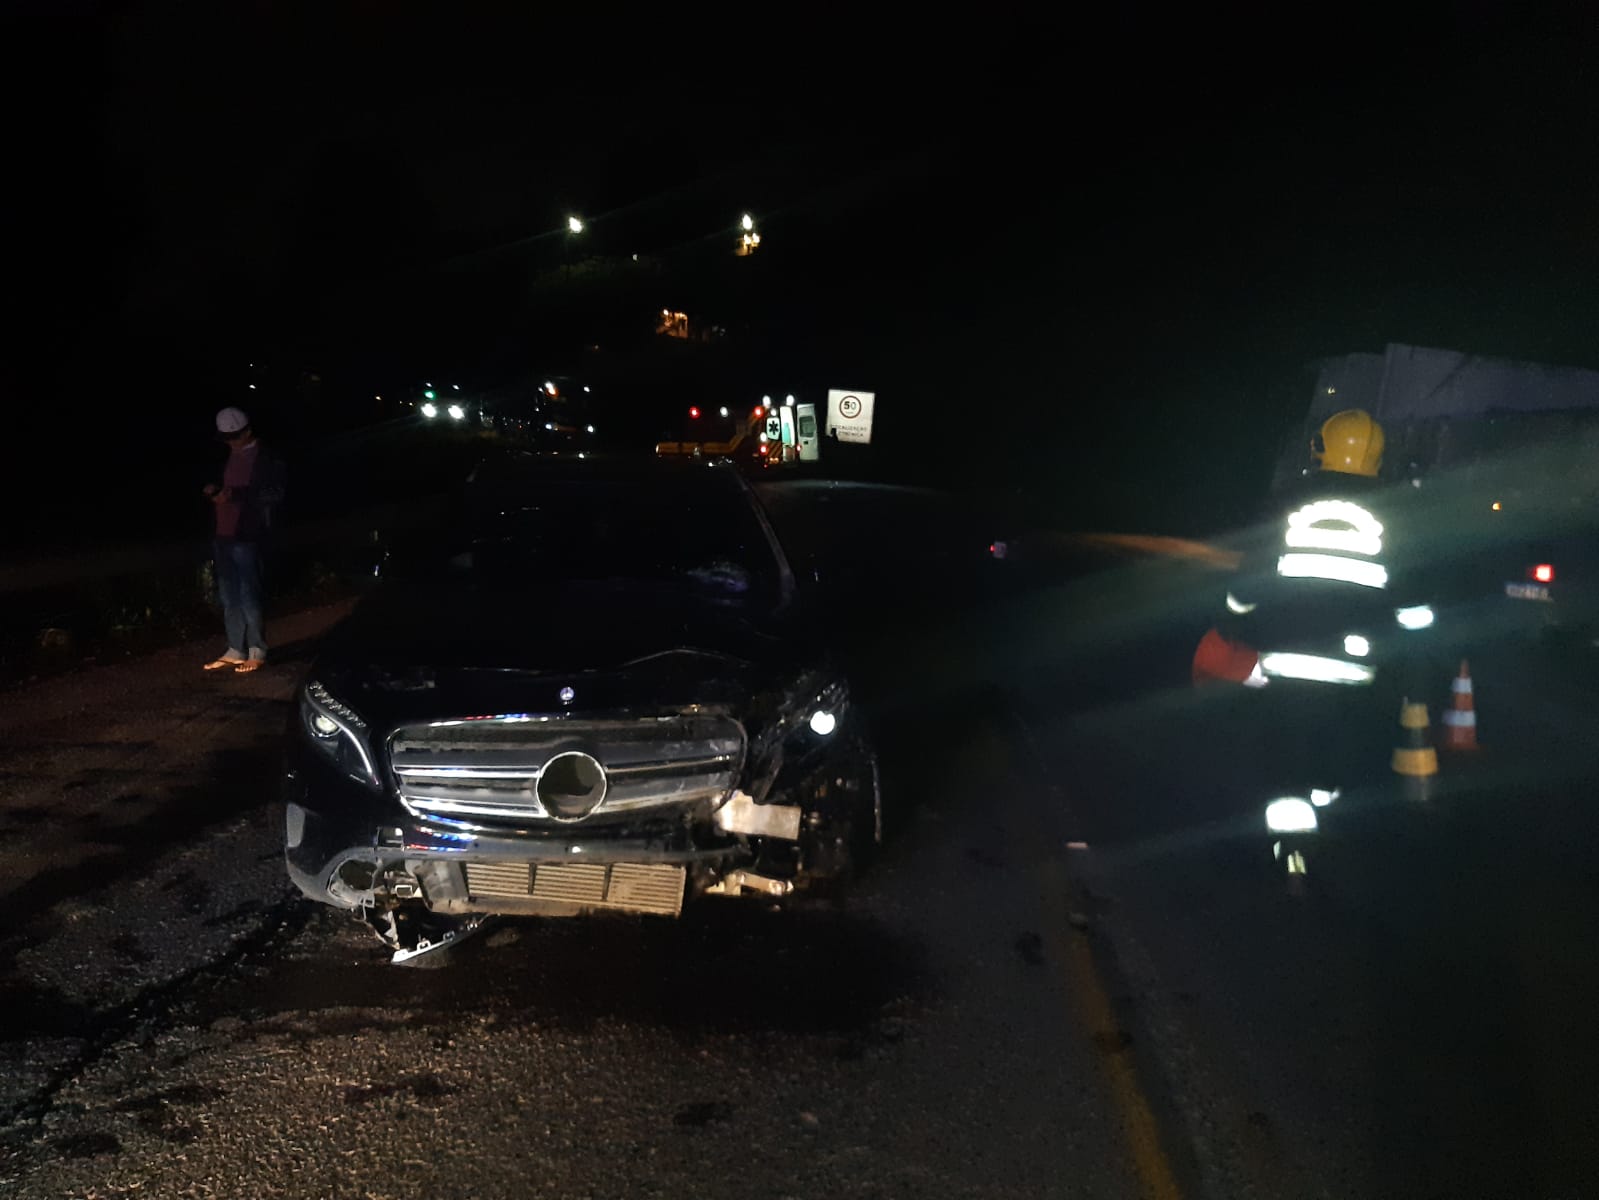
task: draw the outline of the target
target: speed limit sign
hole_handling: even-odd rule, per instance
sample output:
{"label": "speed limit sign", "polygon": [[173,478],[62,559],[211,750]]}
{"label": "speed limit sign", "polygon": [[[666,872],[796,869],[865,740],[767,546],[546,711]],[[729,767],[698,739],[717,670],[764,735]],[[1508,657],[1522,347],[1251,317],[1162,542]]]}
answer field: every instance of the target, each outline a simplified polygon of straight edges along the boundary
{"label": "speed limit sign", "polygon": [[871,442],[871,429],[875,394],[871,392],[833,389],[828,392],[827,428],[841,442],[867,443]]}

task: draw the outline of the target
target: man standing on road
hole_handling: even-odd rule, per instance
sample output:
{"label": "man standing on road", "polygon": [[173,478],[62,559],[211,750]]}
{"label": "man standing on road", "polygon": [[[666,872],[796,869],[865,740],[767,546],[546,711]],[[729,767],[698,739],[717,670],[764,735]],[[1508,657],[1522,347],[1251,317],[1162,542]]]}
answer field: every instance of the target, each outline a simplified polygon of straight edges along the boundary
{"label": "man standing on road", "polygon": [[275,510],[284,494],[284,474],[281,462],[255,438],[247,414],[235,407],[226,407],[215,416],[218,435],[230,447],[220,484],[208,484],[203,491],[213,504],[215,519],[214,559],[217,584],[224,613],[227,648],[222,656],[205,664],[206,671],[230,670],[242,674],[261,669],[266,659],[263,612],[262,554]]}

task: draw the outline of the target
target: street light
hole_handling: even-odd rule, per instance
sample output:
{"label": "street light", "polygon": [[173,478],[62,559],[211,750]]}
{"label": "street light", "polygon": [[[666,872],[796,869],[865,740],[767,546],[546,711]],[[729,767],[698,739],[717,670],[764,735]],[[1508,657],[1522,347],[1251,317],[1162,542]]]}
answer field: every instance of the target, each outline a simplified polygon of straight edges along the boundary
{"label": "street light", "polygon": [[582,232],[584,228],[584,222],[576,216],[569,216],[567,219],[567,228],[570,234],[578,234]]}
{"label": "street light", "polygon": [[739,224],[741,233],[734,252],[739,256],[747,256],[753,253],[759,246],[762,238],[755,228],[755,220],[751,214],[746,213],[741,216]]}

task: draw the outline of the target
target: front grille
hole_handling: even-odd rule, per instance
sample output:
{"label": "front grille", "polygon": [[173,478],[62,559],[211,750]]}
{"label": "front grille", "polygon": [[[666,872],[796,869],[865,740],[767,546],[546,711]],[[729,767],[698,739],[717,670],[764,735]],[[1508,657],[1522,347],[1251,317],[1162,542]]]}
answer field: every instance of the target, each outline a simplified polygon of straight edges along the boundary
{"label": "front grille", "polygon": [[681,911],[686,873],[682,866],[659,864],[465,864],[467,891],[474,900],[536,900],[575,906],[676,916]]}
{"label": "front grille", "polygon": [[403,802],[413,814],[509,821],[554,822],[563,810],[550,811],[538,796],[538,781],[547,764],[561,754],[591,755],[605,771],[604,796],[597,807],[567,821],[724,799],[733,787],[745,753],[742,726],[726,717],[691,714],[650,718],[589,720],[516,716],[438,722],[400,727],[389,740],[389,756]]}

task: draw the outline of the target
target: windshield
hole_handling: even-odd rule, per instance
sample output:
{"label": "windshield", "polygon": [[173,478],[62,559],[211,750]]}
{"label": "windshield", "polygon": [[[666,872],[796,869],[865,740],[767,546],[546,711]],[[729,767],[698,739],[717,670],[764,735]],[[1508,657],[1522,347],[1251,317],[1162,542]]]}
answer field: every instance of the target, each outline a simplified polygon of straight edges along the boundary
{"label": "windshield", "polygon": [[451,546],[450,567],[488,583],[511,584],[620,580],[678,586],[729,601],[771,602],[776,596],[781,566],[752,502],[742,490],[703,474],[676,480],[563,480],[531,483],[492,484],[474,499]]}

